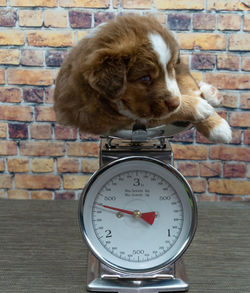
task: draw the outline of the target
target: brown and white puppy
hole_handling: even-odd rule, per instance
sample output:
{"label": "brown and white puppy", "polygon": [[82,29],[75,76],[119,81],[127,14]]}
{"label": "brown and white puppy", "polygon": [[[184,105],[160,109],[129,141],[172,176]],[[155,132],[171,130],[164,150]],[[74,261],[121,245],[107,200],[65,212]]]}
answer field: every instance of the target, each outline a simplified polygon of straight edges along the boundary
{"label": "brown and white puppy", "polygon": [[203,85],[205,93],[202,98],[202,91],[192,77],[187,67],[180,62],[179,50],[178,45],[171,32],[166,29],[152,16],[125,15],[117,17],[116,19],[98,27],[78,43],[71,51],[63,63],[57,78],[54,99],[54,107],[57,121],[62,124],[74,126],[85,132],[96,134],[110,134],[118,130],[130,128],[136,122],[140,122],[147,126],[155,126],[177,121],[190,121],[209,139],[222,142],[228,142],[231,138],[231,131],[226,121],[219,117],[209,103],[218,104],[218,93],[212,94],[215,89],[208,85]]}

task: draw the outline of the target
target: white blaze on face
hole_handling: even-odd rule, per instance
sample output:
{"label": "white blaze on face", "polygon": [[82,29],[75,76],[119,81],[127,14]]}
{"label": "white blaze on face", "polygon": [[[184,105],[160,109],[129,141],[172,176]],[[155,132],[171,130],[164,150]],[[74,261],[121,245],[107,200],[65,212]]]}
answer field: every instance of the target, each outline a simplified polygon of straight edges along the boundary
{"label": "white blaze on face", "polygon": [[165,79],[167,87],[167,88],[171,93],[173,96],[177,96],[179,97],[181,96],[180,91],[175,78],[170,77],[167,70],[167,65],[171,58],[171,52],[167,45],[163,39],[160,35],[155,33],[156,34],[149,34],[149,38],[152,44],[152,46],[159,58],[159,60],[163,68],[165,75]]}

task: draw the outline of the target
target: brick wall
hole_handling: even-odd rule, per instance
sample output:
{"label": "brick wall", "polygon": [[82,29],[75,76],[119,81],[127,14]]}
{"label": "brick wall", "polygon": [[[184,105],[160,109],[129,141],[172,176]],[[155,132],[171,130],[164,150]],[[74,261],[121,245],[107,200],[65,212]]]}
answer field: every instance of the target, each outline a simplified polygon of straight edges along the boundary
{"label": "brick wall", "polygon": [[98,138],[81,133],[76,130],[55,124],[55,117],[52,107],[52,97],[55,76],[68,50],[93,27],[121,12],[155,13],[160,21],[174,31],[181,47],[184,60],[189,64],[195,77],[199,80],[203,79],[219,88],[224,97],[223,105],[219,110],[222,116],[227,118],[233,129],[233,142],[228,145],[213,145],[193,129],[172,139],[177,168],[187,177],[199,200],[250,200],[250,184],[248,179],[250,175],[250,150],[248,146],[250,142],[249,88],[250,84],[249,72],[250,68],[250,24],[249,1],[199,0],[192,1],[153,0],[30,0],[0,0],[0,197],[5,198],[40,199],[77,199],[90,174],[98,167]]}

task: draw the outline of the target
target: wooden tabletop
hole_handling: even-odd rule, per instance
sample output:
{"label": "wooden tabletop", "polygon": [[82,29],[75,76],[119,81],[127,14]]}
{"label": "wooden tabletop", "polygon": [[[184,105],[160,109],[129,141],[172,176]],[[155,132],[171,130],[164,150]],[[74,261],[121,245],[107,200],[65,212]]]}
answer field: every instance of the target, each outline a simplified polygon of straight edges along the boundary
{"label": "wooden tabletop", "polygon": [[[7,200],[1,199],[0,204],[0,293],[39,293],[44,292],[59,293],[85,293],[87,258],[87,250],[82,238],[78,224],[78,201],[31,201]],[[198,228],[194,239],[184,258],[190,286],[189,292],[210,293],[250,293],[250,203],[244,202],[220,202],[208,203],[202,202],[198,204],[199,218]]]}

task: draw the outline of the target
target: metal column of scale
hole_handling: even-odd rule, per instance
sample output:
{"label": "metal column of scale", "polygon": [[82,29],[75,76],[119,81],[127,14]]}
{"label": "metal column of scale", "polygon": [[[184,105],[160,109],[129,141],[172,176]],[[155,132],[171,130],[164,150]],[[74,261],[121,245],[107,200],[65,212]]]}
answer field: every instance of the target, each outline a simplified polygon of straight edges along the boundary
{"label": "metal column of scale", "polygon": [[146,129],[137,125],[132,131],[122,132],[115,135],[101,138],[99,163],[100,161],[100,168],[90,179],[83,191],[79,203],[79,218],[81,231],[90,251],[89,254],[87,280],[87,290],[94,292],[143,293],[174,292],[181,292],[189,290],[182,256],[191,242],[195,232],[197,221],[197,205],[191,189],[185,178],[173,167],[171,144],[166,139],[167,135],[166,130],[161,128]]}

